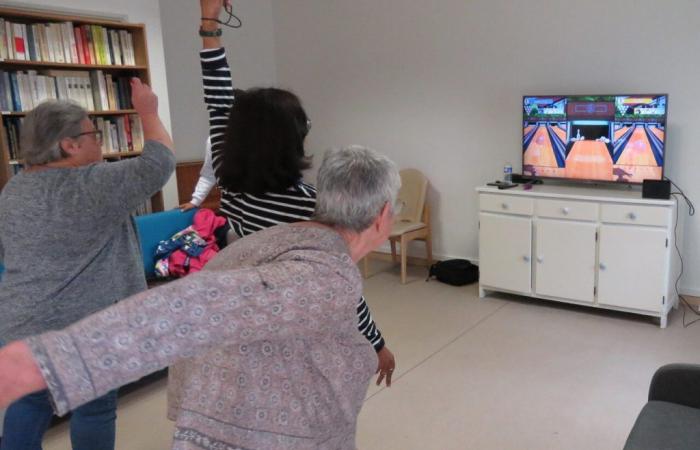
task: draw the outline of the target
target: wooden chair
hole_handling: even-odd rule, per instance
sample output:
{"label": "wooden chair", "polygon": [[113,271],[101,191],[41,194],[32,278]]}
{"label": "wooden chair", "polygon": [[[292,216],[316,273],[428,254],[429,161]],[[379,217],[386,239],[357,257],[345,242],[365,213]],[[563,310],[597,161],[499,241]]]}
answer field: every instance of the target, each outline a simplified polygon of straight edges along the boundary
{"label": "wooden chair", "polygon": [[[405,169],[400,172],[402,185],[397,197],[397,203],[401,206],[401,210],[397,212],[392,230],[389,238],[392,254],[392,261],[397,263],[396,243],[400,244],[401,270],[401,283],[406,284],[406,273],[408,250],[408,243],[414,240],[421,240],[425,242],[426,248],[426,257],[428,264],[432,264],[432,243],[429,208],[426,202],[426,197],[428,185],[428,180],[421,172],[415,169]],[[364,264],[365,277],[368,277],[368,258],[364,257]]]}

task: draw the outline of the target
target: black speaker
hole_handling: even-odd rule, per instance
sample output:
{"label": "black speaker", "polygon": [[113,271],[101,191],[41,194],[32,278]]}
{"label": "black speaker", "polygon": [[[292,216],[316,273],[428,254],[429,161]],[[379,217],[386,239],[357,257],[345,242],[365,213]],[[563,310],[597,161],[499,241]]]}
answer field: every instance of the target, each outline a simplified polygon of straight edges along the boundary
{"label": "black speaker", "polygon": [[669,180],[656,180],[644,179],[642,186],[642,198],[659,199],[670,199],[671,185]]}

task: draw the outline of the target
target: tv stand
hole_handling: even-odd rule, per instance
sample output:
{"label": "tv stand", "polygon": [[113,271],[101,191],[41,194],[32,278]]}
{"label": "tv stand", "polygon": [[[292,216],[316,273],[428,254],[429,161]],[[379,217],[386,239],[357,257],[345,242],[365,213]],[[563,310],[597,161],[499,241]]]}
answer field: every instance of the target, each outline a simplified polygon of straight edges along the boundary
{"label": "tv stand", "polygon": [[507,292],[537,298],[642,314],[659,318],[661,328],[666,327],[668,312],[678,301],[674,283],[680,269],[676,255],[674,230],[676,203],[672,200],[642,199],[640,191],[583,186],[536,185],[526,191],[522,187],[505,191],[486,186],[477,189],[479,196],[479,256],[480,276],[479,295],[483,298],[491,291]]}

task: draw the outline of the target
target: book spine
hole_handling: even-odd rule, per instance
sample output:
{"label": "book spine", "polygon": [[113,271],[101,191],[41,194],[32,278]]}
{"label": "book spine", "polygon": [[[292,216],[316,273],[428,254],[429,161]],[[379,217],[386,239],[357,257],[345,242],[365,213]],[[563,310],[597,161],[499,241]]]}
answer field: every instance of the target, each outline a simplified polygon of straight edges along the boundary
{"label": "book spine", "polygon": [[26,60],[25,47],[25,42],[22,30],[22,24],[13,24],[14,47],[15,59],[20,60]]}
{"label": "book spine", "polygon": [[79,64],[80,60],[78,54],[77,42],[75,38],[75,29],[74,25],[70,22],[66,22],[66,29],[68,37],[71,54],[71,59],[74,64]]}
{"label": "book spine", "polygon": [[51,26],[53,36],[54,54],[57,63],[65,63],[65,53],[63,49],[63,39],[60,25],[56,23],[52,23]]}
{"label": "book spine", "polygon": [[79,28],[81,28],[81,36],[83,40],[84,56],[86,64],[96,64],[93,56],[94,52],[92,41],[90,33],[89,27],[83,25]]}
{"label": "book spine", "polygon": [[4,72],[3,76],[3,80],[6,87],[5,97],[5,103],[6,107],[5,111],[14,111],[13,102],[12,86],[10,78],[10,72]]}
{"label": "book spine", "polygon": [[8,53],[8,59],[15,59],[14,44],[14,27],[12,23],[6,20],[5,24]]}
{"label": "book spine", "polygon": [[85,60],[85,56],[82,37],[81,35],[82,31],[80,27],[74,27],[73,31],[74,33],[74,38],[76,49],[76,55],[79,64],[88,64]]}
{"label": "book spine", "polygon": [[8,58],[7,48],[7,44],[5,26],[5,18],[0,18],[0,58],[4,59]]}
{"label": "book spine", "polygon": [[127,143],[127,151],[129,152],[133,151],[133,139],[131,127],[131,121],[128,116],[124,116],[124,122],[125,132]]}
{"label": "book spine", "polygon": [[12,95],[12,103],[14,112],[18,112],[22,110],[21,100],[20,93],[18,78],[16,72],[11,72],[10,75]]}
{"label": "book spine", "polygon": [[31,61],[35,61],[37,60],[35,52],[34,42],[34,38],[33,34],[32,25],[26,27],[27,36],[26,34],[27,54],[27,59]]}
{"label": "book spine", "polygon": [[60,30],[61,34],[61,41],[64,54],[64,59],[66,63],[73,63],[70,39],[72,35],[72,31],[70,31],[67,23],[59,23],[58,26]]}
{"label": "book spine", "polygon": [[110,31],[112,38],[112,44],[115,57],[115,64],[120,65],[124,65],[123,57],[122,57],[120,41],[119,34],[115,29]]}

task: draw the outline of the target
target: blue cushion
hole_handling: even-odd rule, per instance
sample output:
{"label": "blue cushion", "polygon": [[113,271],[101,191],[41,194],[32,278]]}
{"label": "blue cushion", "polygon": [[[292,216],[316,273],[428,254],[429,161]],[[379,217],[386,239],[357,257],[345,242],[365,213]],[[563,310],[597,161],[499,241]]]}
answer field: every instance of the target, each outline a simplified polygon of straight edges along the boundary
{"label": "blue cushion", "polygon": [[144,215],[135,217],[135,222],[141,246],[146,277],[151,278],[155,277],[155,272],[154,268],[155,264],[154,253],[160,241],[168,239],[176,233],[186,228],[192,224],[194,215],[197,210],[193,209],[183,213],[179,208],[167,211]]}

